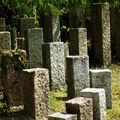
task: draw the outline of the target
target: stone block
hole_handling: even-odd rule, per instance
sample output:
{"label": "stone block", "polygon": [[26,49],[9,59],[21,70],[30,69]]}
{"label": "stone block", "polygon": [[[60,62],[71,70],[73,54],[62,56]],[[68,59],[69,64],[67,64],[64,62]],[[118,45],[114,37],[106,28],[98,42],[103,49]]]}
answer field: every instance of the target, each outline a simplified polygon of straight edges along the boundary
{"label": "stone block", "polygon": [[20,49],[25,49],[25,38],[18,37],[17,40],[17,48]]}
{"label": "stone block", "polygon": [[47,116],[48,118],[49,108],[49,74],[47,69],[41,68],[34,68],[32,69],[27,69],[23,70],[23,78],[24,84],[23,82],[24,90],[24,109],[25,113],[29,115],[31,117],[36,120],[46,120]]}
{"label": "stone block", "polygon": [[48,15],[44,15],[43,20],[42,18],[43,22],[43,24],[41,25],[43,25],[42,28],[43,26],[44,40],[45,43],[50,42],[60,42],[61,41],[60,32],[61,34],[60,30],[60,26],[59,15],[55,14],[57,15],[50,14]]}
{"label": "stone block", "polygon": [[43,46],[43,67],[47,68],[50,72],[50,86],[51,90],[56,90],[54,91],[59,90],[57,91],[61,90],[60,91],[65,89],[65,67],[64,52],[64,43],[60,42],[52,42],[50,43],[44,43]]}
{"label": "stone block", "polygon": [[77,120],[77,114],[69,114],[60,112],[56,112],[58,113],[55,113],[51,115],[49,115],[48,120]]}
{"label": "stone block", "polygon": [[93,102],[92,98],[77,97],[77,98],[72,99],[65,102],[66,110],[67,113],[72,114],[77,114],[77,120],[93,120]]}
{"label": "stone block", "polygon": [[35,68],[44,66],[43,65],[42,50],[43,36],[43,29],[41,28],[35,28],[31,29],[25,30],[25,46],[28,57],[30,68]]}
{"label": "stone block", "polygon": [[82,89],[90,87],[89,72],[89,57],[87,56],[67,56],[66,60],[66,64],[67,74],[66,76],[68,88],[68,98],[74,98],[79,96],[80,89],[81,91]]}
{"label": "stone block", "polygon": [[86,28],[70,28],[70,55],[81,55],[79,56],[87,55],[87,50],[88,52],[87,47],[87,32]]}
{"label": "stone block", "polygon": [[[22,68],[21,68],[19,59],[24,58],[24,60],[26,55],[25,51],[24,51],[19,54],[11,56],[11,51],[2,51],[1,55],[3,59],[1,60],[2,64],[2,69],[1,73],[2,85],[4,94],[8,102],[8,105],[11,106],[16,106],[23,105],[23,85],[22,72]],[[19,92],[19,96],[18,94]]]}
{"label": "stone block", "polygon": [[98,63],[104,66],[107,66],[111,64],[111,49],[110,34],[110,17],[109,4],[107,3],[102,4],[100,3],[96,3],[94,4],[93,5],[92,19],[93,31],[93,38],[94,54],[95,58],[97,62],[100,62]]}
{"label": "stone block", "polygon": [[24,31],[24,30],[28,29],[35,28],[35,18],[31,18],[33,17],[29,18],[20,18],[20,37],[24,37],[25,36]]}
{"label": "stone block", "polygon": [[6,31],[2,31],[4,32],[0,32],[0,49],[3,49],[1,50],[6,49],[10,50],[11,48],[11,37],[10,32]]}
{"label": "stone block", "polygon": [[90,70],[90,79],[91,87],[94,88],[104,88],[105,89],[106,97],[106,108],[108,109],[112,108],[112,88],[111,81],[112,83],[111,79],[112,79],[111,71],[107,69],[103,69],[99,70]]}
{"label": "stone block", "polygon": [[102,89],[98,88],[86,88],[80,91],[80,95],[78,96],[82,97],[91,98],[93,99],[93,120],[106,120],[106,110],[105,112],[106,108],[106,103],[105,90],[101,88]]}

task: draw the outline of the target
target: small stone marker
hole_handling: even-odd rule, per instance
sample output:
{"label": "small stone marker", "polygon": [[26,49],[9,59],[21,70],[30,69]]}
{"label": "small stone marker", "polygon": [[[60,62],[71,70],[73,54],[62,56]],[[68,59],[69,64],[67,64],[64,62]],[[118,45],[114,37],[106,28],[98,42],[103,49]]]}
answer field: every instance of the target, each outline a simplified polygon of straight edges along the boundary
{"label": "small stone marker", "polygon": [[65,102],[66,110],[67,113],[72,114],[77,114],[77,120],[93,120],[93,100],[90,98],[89,98],[80,97],[76,98],[69,100]]}
{"label": "small stone marker", "polygon": [[70,28],[70,55],[81,55],[79,56],[87,55],[87,50],[88,52],[87,47],[87,32],[86,28]]}
{"label": "small stone marker", "polygon": [[105,90],[104,89],[92,88],[87,88],[80,91],[80,97],[92,98],[93,100],[93,120],[106,120],[106,110],[105,112],[106,108],[106,103]]}
{"label": "small stone marker", "polygon": [[25,40],[26,39],[19,37],[17,39],[17,48],[20,49],[25,49]]}
{"label": "small stone marker", "polygon": [[106,108],[108,109],[112,108],[112,85],[111,84],[112,80],[111,82],[112,76],[111,75],[111,71],[107,69],[103,69],[99,70],[90,70],[90,82],[91,80],[90,84],[91,82],[91,87],[94,88],[104,88],[105,89],[106,97]]}
{"label": "small stone marker", "polygon": [[0,32],[0,49],[9,49],[10,51],[11,47],[11,37],[10,32],[6,31],[2,31],[4,32]]}
{"label": "small stone marker", "polygon": [[55,113],[51,115],[49,115],[48,120],[77,120],[77,115],[75,114],[69,114],[60,112],[56,112],[58,113]]}
{"label": "small stone marker", "polygon": [[89,72],[89,57],[87,56],[67,56],[66,61],[66,65],[67,65],[66,69],[67,73],[66,78],[67,76],[66,80],[67,78],[68,92],[68,98],[74,98],[79,96],[80,89],[81,90],[85,88],[89,88],[90,87]]}

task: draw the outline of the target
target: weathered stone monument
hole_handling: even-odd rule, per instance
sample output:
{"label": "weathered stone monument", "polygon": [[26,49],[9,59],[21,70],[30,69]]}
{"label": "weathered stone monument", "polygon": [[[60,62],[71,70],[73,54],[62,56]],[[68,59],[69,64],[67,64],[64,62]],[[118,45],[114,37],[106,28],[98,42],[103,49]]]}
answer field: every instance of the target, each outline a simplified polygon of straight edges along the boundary
{"label": "weathered stone monument", "polygon": [[23,70],[23,74],[24,88],[24,110],[26,114],[27,114],[35,120],[47,120],[47,119],[49,112],[49,74],[47,69],[41,68],[34,68],[32,69],[27,69]]}
{"label": "weathered stone monument", "polygon": [[93,100],[93,120],[106,120],[106,110],[105,112],[106,108],[106,103],[105,90],[104,89],[94,88],[86,88],[80,91],[80,97],[92,98]]}
{"label": "weathered stone monument", "polygon": [[6,26],[5,22],[5,18],[0,18],[0,31],[5,31],[5,26]]}
{"label": "weathered stone monument", "polygon": [[67,113],[72,114],[77,114],[77,120],[93,120],[93,100],[90,98],[78,97],[73,99],[72,99],[65,102],[66,110]]}
{"label": "weathered stone monument", "polygon": [[6,50],[4,49],[10,50],[11,48],[11,37],[10,32],[6,31],[2,31],[4,32],[0,32],[0,49],[3,50],[3,49]]}
{"label": "weathered stone monument", "polygon": [[20,49],[25,49],[25,38],[17,37],[17,48]]}
{"label": "weathered stone monument", "polygon": [[104,88],[105,89],[106,97],[106,108],[108,109],[112,108],[112,88],[111,81],[112,83],[111,79],[112,79],[111,71],[107,69],[103,69],[99,70],[90,70],[90,79],[91,87],[94,88]]}
{"label": "weathered stone monument", "polygon": [[22,69],[21,64],[19,60],[19,59],[24,58],[24,60],[26,55],[25,51],[21,52],[20,54],[12,55],[11,51],[2,51],[1,55],[0,55],[2,58],[1,62],[2,64],[2,70],[1,74],[2,82],[3,91],[8,103],[8,105],[9,107],[14,106],[18,106],[23,105],[23,86],[22,73]]}
{"label": "weathered stone monument", "polygon": [[89,57],[87,56],[67,56],[66,61],[67,71],[66,80],[67,78],[68,92],[68,98],[72,98],[80,96],[79,95],[80,90],[85,89],[83,88],[88,88],[90,87],[89,72]]}
{"label": "weathered stone monument", "polygon": [[28,29],[35,28],[35,18],[21,18],[20,21],[20,37],[24,37],[24,30]]}
{"label": "weathered stone monument", "polygon": [[78,55],[82,56],[83,55],[87,55],[87,33],[86,28],[70,28],[70,55]]}
{"label": "weathered stone monument", "polygon": [[110,17],[109,4],[107,3],[102,4],[96,3],[93,6],[93,11],[95,12],[92,12],[92,17],[93,33],[93,38],[94,50],[94,54],[95,58],[99,63],[100,64],[104,66],[107,66],[111,64],[111,49],[110,34]]}
{"label": "weathered stone monument", "polygon": [[29,29],[25,30],[25,44],[26,50],[28,57],[30,68],[34,68],[41,67],[43,66],[42,53],[43,36],[43,29],[41,28],[31,28],[33,29]]}
{"label": "weathered stone monument", "polygon": [[60,42],[51,42],[49,43],[44,43],[43,46],[43,50],[42,48],[43,54],[43,67],[48,69],[50,72],[49,71],[50,77],[50,86],[51,90],[64,90],[65,88],[65,69],[64,54],[64,43]]}
{"label": "weathered stone monument", "polygon": [[59,15],[49,14],[48,15],[44,15],[43,19],[42,20],[43,24],[42,24],[44,36],[44,41],[45,43],[50,42],[60,42],[61,41],[60,34],[60,26]]}

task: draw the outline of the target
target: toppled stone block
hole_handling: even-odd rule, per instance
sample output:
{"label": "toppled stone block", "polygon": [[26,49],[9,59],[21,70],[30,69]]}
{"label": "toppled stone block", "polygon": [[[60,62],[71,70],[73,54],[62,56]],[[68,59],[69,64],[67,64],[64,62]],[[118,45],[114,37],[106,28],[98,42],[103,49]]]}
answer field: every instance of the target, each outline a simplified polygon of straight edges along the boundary
{"label": "toppled stone block", "polygon": [[77,114],[69,114],[60,112],[56,112],[58,113],[55,113],[51,115],[49,115],[48,120],[77,120]]}
{"label": "toppled stone block", "polygon": [[106,120],[106,110],[105,112],[106,107],[106,103],[105,90],[104,89],[94,88],[87,88],[80,91],[80,97],[92,98],[93,100],[93,119],[96,120]]}
{"label": "toppled stone block", "polygon": [[77,120],[93,120],[93,100],[90,98],[89,98],[80,97],[76,98],[69,100],[65,102],[66,108],[66,112],[70,114],[77,114]]}

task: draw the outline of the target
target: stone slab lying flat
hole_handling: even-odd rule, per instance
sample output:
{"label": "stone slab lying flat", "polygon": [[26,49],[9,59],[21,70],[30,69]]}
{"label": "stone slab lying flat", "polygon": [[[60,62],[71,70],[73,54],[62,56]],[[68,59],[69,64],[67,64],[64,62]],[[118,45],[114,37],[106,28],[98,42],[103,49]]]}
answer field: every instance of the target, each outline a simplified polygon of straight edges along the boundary
{"label": "stone slab lying flat", "polygon": [[77,120],[77,114],[69,114],[60,112],[56,112],[58,113],[55,113],[51,115],[49,115],[48,120]]}

